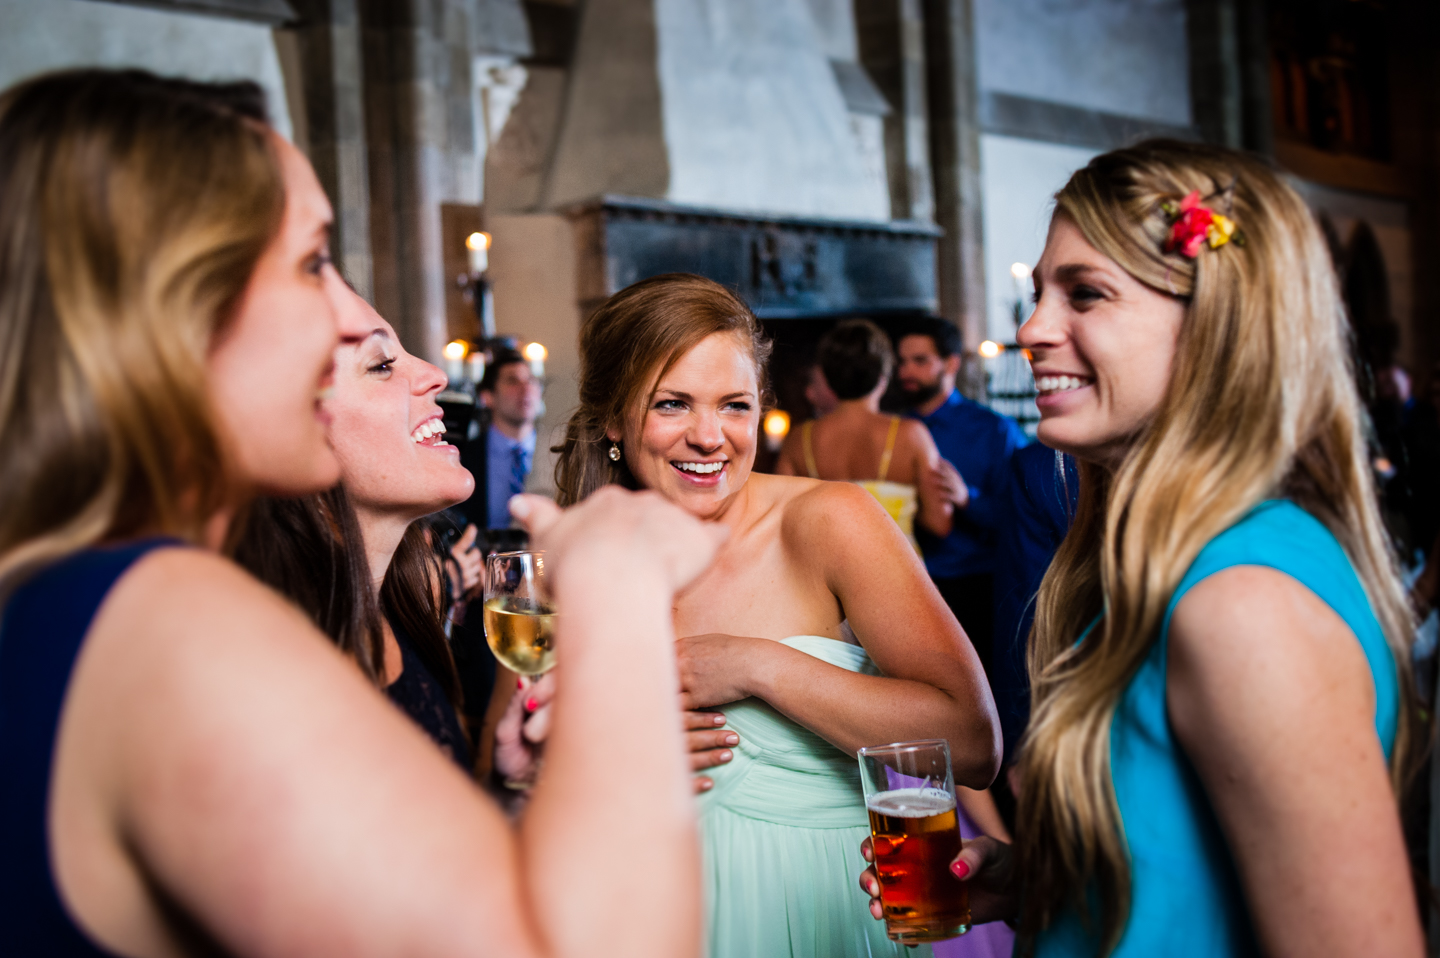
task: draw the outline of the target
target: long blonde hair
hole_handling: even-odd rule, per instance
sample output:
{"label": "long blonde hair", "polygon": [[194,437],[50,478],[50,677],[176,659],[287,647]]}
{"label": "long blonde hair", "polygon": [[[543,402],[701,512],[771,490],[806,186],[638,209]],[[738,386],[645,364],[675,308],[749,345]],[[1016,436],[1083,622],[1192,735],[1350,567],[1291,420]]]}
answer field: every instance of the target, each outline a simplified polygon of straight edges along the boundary
{"label": "long blonde hair", "polygon": [[204,364],[212,336],[233,310],[262,251],[278,229],[284,205],[283,182],[264,121],[264,95],[252,84],[203,84],[159,78],[139,71],[79,70],[38,77],[0,93],[0,450],[0,597],[28,570],[97,542],[145,533],[195,538],[227,495],[222,449],[208,408]]}
{"label": "long blonde hair", "polygon": [[[1402,719],[1392,761],[1396,779],[1410,740],[1408,663],[1413,624],[1378,511],[1365,442],[1365,420],[1352,376],[1346,317],[1324,240],[1302,199],[1270,169],[1253,158],[1217,148],[1170,141],[1151,141],[1097,157],[1058,192],[1056,214],[1076,224],[1090,244],[1142,283],[1187,303],[1169,386],[1152,420],[1114,472],[1083,462],[1076,520],[1041,585],[1029,654],[1033,710],[1021,757],[1024,786],[1018,810],[1018,866],[1025,879],[1021,939],[1030,942],[1067,904],[1082,907],[1092,879],[1099,896],[1104,953],[1117,946],[1130,911],[1130,876],[1110,771],[1109,736],[1115,706],[1155,641],[1171,595],[1204,545],[1268,497],[1288,497],[1324,523],[1342,544],[1368,594],[1401,673]],[[1196,259],[1162,252],[1170,223],[1160,205],[1197,191],[1243,230],[1243,242],[1202,250]],[[1103,617],[1085,643],[1075,641],[1102,611]]]}

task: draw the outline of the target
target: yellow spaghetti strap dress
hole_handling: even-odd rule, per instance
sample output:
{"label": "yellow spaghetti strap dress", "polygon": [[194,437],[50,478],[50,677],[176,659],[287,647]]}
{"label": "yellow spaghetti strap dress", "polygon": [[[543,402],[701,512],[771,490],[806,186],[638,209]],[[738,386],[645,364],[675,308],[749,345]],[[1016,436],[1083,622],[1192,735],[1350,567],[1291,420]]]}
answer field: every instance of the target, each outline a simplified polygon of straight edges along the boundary
{"label": "yellow spaghetti strap dress", "polygon": [[[868,491],[897,523],[918,555],[920,551],[914,535],[914,518],[918,509],[917,488],[913,485],[887,481],[886,476],[892,457],[901,419],[892,416],[876,480],[857,480],[855,483]],[[820,479],[812,446],[812,434],[813,420],[809,420],[801,425],[802,448],[808,474],[812,478]]]}

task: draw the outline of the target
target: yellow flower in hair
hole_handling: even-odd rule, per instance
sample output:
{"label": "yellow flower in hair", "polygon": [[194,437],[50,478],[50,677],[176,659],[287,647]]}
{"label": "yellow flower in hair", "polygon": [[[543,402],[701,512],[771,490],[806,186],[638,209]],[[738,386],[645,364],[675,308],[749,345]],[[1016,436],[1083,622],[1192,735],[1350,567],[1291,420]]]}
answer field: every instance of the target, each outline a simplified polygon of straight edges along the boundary
{"label": "yellow flower in hair", "polygon": [[1207,238],[1210,248],[1215,249],[1229,242],[1237,229],[1234,221],[1220,214],[1214,214],[1207,230]]}

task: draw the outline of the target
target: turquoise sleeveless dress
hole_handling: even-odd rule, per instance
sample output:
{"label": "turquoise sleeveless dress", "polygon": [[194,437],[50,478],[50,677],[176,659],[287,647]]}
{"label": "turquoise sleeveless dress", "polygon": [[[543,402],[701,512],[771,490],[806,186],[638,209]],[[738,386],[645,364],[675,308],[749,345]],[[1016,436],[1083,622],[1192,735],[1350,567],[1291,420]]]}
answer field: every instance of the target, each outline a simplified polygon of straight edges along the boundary
{"label": "turquoise sleeveless dress", "polygon": [[[857,879],[865,864],[858,849],[870,832],[856,758],[790,720],[759,699],[750,698],[722,707],[728,726],[741,736],[731,763],[708,771],[716,786],[700,797],[702,843],[706,882],[708,958],[855,958],[877,956],[917,958],[931,954],[927,946],[910,951],[887,940],[883,922],[872,919]],[[862,647],[820,636],[793,636],[782,643],[850,671],[873,675],[879,673]]]}
{"label": "turquoise sleeveless dress", "polygon": [[[1363,648],[1376,690],[1376,732],[1387,759],[1393,747],[1399,714],[1399,688],[1395,661],[1357,574],[1336,538],[1321,522],[1288,500],[1264,501],[1233,527],[1217,536],[1199,554],[1173,594],[1157,641],[1122,697],[1111,725],[1111,773],[1130,859],[1132,903],[1128,924],[1112,958],[1188,958],[1259,955],[1259,947],[1231,855],[1199,778],[1171,731],[1166,704],[1166,660],[1169,621],[1180,599],[1202,579],[1233,566],[1263,566],[1281,571],[1307,587],[1343,619]],[[1099,938],[1074,910],[1068,911],[1037,940],[1036,958],[1090,958],[1099,954]]]}

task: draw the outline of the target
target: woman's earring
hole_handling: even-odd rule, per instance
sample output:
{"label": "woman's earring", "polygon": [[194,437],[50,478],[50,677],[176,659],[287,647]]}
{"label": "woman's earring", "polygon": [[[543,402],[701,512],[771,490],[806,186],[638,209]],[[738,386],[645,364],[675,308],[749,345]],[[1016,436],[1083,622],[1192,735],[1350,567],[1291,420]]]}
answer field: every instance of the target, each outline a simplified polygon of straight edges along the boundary
{"label": "woman's earring", "polygon": [[618,462],[621,458],[621,452],[618,443],[612,441],[608,454],[611,461]]}

